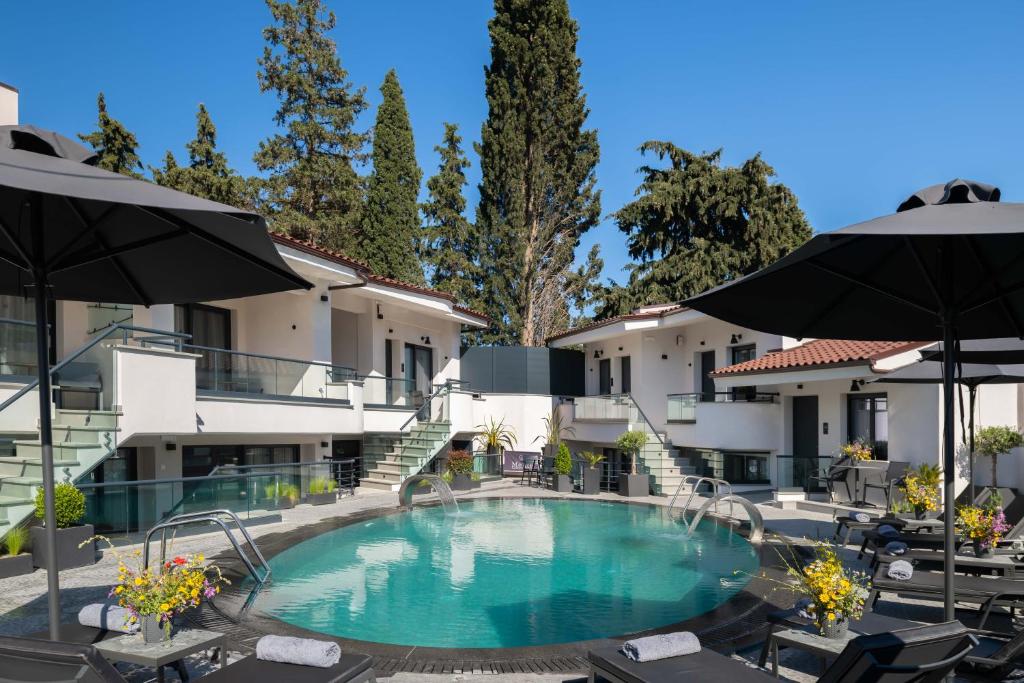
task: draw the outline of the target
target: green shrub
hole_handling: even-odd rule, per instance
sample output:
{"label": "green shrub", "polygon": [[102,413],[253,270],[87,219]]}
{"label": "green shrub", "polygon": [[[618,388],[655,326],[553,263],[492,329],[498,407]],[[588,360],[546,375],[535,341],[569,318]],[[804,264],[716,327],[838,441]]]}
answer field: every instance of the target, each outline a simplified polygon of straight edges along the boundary
{"label": "green shrub", "polygon": [[997,478],[997,464],[999,455],[1007,454],[1013,449],[1024,445],[1024,438],[1015,428],[1008,426],[988,426],[980,429],[977,434],[975,444],[976,452],[982,455],[988,456],[992,459],[991,463],[992,483],[993,487],[998,487]]}
{"label": "green shrub", "polygon": [[448,456],[447,467],[447,471],[456,474],[470,474],[473,470],[473,458],[466,450],[452,450]]}
{"label": "green shrub", "polygon": [[7,554],[14,556],[20,554],[26,545],[28,538],[28,530],[24,527],[14,527],[9,531],[4,540]]}
{"label": "green shrub", "polygon": [[559,443],[558,450],[554,462],[554,469],[557,475],[570,475],[572,468],[572,461],[570,452],[568,446],[564,443]]}
{"label": "green shrub", "polygon": [[284,484],[279,487],[279,495],[284,498],[288,498],[294,500],[298,500],[300,493],[298,486],[293,484]]}
{"label": "green shrub", "polygon": [[[68,528],[76,524],[85,516],[86,506],[84,494],[71,482],[61,482],[54,487],[54,500],[56,523],[58,529]],[[41,520],[45,520],[44,497],[43,487],[39,487],[36,492],[35,503],[35,516]]]}
{"label": "green shrub", "polygon": [[332,493],[336,488],[336,483],[333,479],[326,477],[316,477],[309,482],[309,494],[316,495],[327,493]]}

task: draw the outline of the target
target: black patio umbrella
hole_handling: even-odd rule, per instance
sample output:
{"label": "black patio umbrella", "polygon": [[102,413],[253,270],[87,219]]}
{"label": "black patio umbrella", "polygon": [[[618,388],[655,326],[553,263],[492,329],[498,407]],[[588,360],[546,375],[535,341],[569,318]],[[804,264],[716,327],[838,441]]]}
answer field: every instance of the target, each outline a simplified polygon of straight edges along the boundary
{"label": "black patio umbrella", "polygon": [[[816,236],[795,251],[766,268],[687,300],[684,304],[716,317],[757,330],[794,337],[917,341],[942,340],[946,349],[954,349],[958,339],[1024,337],[1024,204],[999,204],[1000,190],[990,185],[959,179],[919,191],[902,203],[896,213]],[[944,427],[945,571],[945,618],[953,619],[954,533],[953,502],[955,498],[954,445],[954,351],[943,358]]]}
{"label": "black patio umbrella", "polygon": [[[957,365],[955,377],[957,384],[967,388],[969,397],[968,418],[968,470],[970,500],[975,500],[975,492],[973,472],[975,441],[975,421],[974,417],[977,389],[984,384],[1014,384],[1024,382],[1024,365],[1008,365],[964,363]],[[919,384],[943,384],[943,369],[940,356],[930,351],[924,351],[922,360],[891,372],[871,382],[884,383]],[[961,421],[963,416],[961,409]]]}
{"label": "black patio umbrella", "polygon": [[[960,363],[984,364],[1024,364],[1024,341],[1017,339],[979,339],[960,342],[957,356]],[[922,352],[922,359],[941,362],[944,356],[941,344],[937,348]]]}
{"label": "black patio umbrella", "polygon": [[31,297],[35,300],[40,410],[39,414],[46,531],[50,638],[59,639],[59,588],[53,492],[54,487],[47,332],[47,298],[143,305],[197,302],[256,295],[312,286],[287,267],[268,237],[266,223],[257,215],[97,168],[96,154],[64,136],[31,126],[0,126],[0,294]]}

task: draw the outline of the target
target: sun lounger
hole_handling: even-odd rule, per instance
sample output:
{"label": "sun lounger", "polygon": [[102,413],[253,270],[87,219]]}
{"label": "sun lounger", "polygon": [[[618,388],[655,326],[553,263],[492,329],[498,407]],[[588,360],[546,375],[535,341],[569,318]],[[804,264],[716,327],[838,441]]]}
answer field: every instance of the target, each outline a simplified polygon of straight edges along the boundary
{"label": "sun lounger", "polygon": [[[1011,614],[1024,600],[1024,580],[987,576],[966,576],[956,575],[954,581],[955,601],[978,604],[981,617],[979,628],[984,628],[993,607],[998,605],[1011,607]],[[944,594],[944,574],[937,572],[915,572],[910,580],[900,581],[890,579],[886,574],[887,564],[882,564],[876,569],[867,603],[870,608],[876,603],[882,592],[890,592],[908,596],[941,598]]]}
{"label": "sun lounger", "polygon": [[56,682],[74,681],[78,683],[125,683],[125,680],[113,666],[91,646],[54,641],[7,637],[0,637],[0,678],[11,681]]}
{"label": "sun lounger", "polygon": [[1015,669],[1020,667],[1024,656],[1024,630],[1012,635],[987,631],[971,631],[979,643],[959,666],[958,670],[991,680],[1002,681]]}
{"label": "sun lounger", "polygon": [[[60,631],[62,642],[79,645],[89,645],[125,635],[122,631],[103,629],[85,625],[75,622],[61,624]],[[187,683],[190,679],[183,662],[179,660],[167,665],[175,670],[183,683]],[[28,638],[38,640],[49,640],[49,631],[42,631],[25,636]]]}
{"label": "sun lounger", "polygon": [[591,667],[589,681],[593,683],[598,675],[613,683],[655,683],[681,681],[700,681],[704,683],[739,683],[749,681],[776,681],[773,677],[763,671],[707,649],[688,655],[641,663],[632,661],[620,652],[621,644],[611,644],[588,651],[588,658]]}
{"label": "sun lounger", "polygon": [[202,682],[219,683],[254,683],[258,681],[278,681],[292,683],[374,683],[376,679],[371,658],[366,655],[342,653],[339,663],[329,668],[323,668],[280,663],[259,660],[253,655],[203,677]]}

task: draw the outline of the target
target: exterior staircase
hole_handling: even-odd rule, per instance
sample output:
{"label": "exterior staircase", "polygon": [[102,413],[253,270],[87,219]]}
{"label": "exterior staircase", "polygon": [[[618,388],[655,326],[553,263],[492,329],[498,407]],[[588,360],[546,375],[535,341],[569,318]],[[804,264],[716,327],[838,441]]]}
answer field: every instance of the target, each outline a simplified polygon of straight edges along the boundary
{"label": "exterior staircase", "polygon": [[[116,450],[119,411],[61,409],[55,410],[52,428],[55,482],[76,481]],[[36,489],[42,485],[41,443],[37,433],[36,439],[15,440],[15,457],[0,457],[0,537],[10,528],[21,523],[34,513]]]}
{"label": "exterior staircase", "polygon": [[630,424],[630,429],[634,431],[648,432],[648,441],[640,452],[638,460],[638,470],[651,475],[651,489],[657,495],[673,495],[684,476],[694,474],[696,469],[688,458],[681,455],[677,449],[673,448],[670,441],[665,433],[652,433],[647,424],[642,424]]}
{"label": "exterior staircase", "polygon": [[414,425],[410,432],[402,434],[391,449],[366,472],[368,476],[360,480],[360,487],[388,491],[398,491],[401,484],[407,477],[420,472],[424,466],[448,445],[451,437],[451,424],[446,421],[422,421]]}

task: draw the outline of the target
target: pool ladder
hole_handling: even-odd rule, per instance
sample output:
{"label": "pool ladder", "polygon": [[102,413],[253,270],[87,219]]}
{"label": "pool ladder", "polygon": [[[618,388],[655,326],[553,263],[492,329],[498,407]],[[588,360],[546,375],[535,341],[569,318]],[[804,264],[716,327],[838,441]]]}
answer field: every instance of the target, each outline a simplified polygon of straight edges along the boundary
{"label": "pool ladder", "polygon": [[[712,489],[712,496],[710,500],[714,501],[715,512],[718,513],[718,503],[720,496],[733,494],[731,484],[726,480],[697,475],[687,475],[682,478],[673,496],[668,507],[669,516],[672,513],[683,487],[689,483],[691,487],[685,504],[682,509],[683,521],[699,486],[703,483],[709,484]],[[729,515],[733,514],[733,498],[727,498],[730,504]]]}

